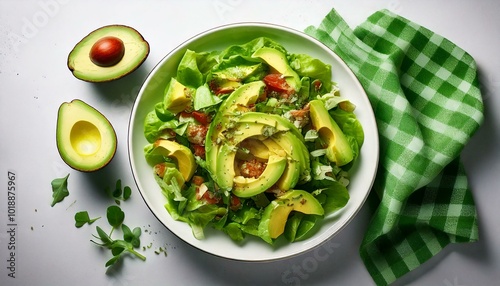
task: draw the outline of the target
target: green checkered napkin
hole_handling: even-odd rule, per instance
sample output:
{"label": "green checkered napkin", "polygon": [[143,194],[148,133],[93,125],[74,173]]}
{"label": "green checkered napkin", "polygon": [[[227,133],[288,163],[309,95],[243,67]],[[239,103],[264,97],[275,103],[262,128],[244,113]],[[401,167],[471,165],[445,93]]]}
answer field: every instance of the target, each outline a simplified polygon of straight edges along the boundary
{"label": "green checkered napkin", "polygon": [[352,31],[336,11],[332,10],[323,20],[318,28],[308,27],[306,32],[324,43],[342,58],[357,76],[367,93],[375,114],[380,138],[380,156],[379,169],[369,201],[377,200],[377,207],[360,248],[360,256],[377,285],[386,285],[419,266],[441,250],[449,243],[477,241],[478,237],[477,216],[475,206],[459,156],[462,149],[483,120],[483,106],[477,79],[475,62],[470,55],[446,39],[419,25],[385,10],[376,12],[357,28]]}

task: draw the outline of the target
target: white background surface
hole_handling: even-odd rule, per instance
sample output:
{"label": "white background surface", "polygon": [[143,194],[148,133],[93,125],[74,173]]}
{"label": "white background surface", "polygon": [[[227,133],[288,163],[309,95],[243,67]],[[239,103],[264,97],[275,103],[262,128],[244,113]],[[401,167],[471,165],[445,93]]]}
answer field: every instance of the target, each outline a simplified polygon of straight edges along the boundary
{"label": "white background surface", "polygon": [[[485,122],[464,151],[463,155],[479,214],[480,242],[472,244],[451,245],[419,268],[398,280],[394,285],[497,285],[500,274],[500,230],[498,220],[500,197],[497,193],[500,151],[499,117],[500,103],[500,59],[498,55],[500,18],[500,1],[405,1],[401,0],[371,1],[254,1],[228,0],[186,1],[72,1],[65,0],[11,1],[0,0],[0,285],[287,285],[373,285],[372,281],[359,257],[358,249],[370,217],[366,206],[345,230],[315,250],[287,260],[269,263],[244,263],[217,258],[186,245],[161,225],[145,205],[134,184],[128,161],[126,136],[129,116],[133,101],[144,79],[157,62],[172,49],[195,34],[222,24],[246,21],[259,21],[279,24],[300,30],[310,25],[318,25],[331,8],[335,8],[353,28],[377,10],[387,8],[436,32],[449,39],[471,54],[478,63],[485,107]],[[115,23],[129,25],[141,32],[151,46],[151,53],[141,68],[125,79],[105,84],[92,84],[76,80],[66,67],[67,54],[81,38],[98,27]],[[85,174],[74,171],[65,165],[59,157],[55,143],[55,124],[59,104],[78,97],[94,106],[107,116],[116,129],[119,145],[116,156],[108,167],[96,173]],[[89,242],[95,225],[75,229],[73,216],[77,211],[88,210],[93,215],[104,215],[105,208],[112,203],[102,192],[106,186],[113,186],[117,178],[133,188],[132,198],[123,204],[127,225],[143,227],[142,245],[152,245],[143,253],[148,257],[146,262],[127,257],[119,268],[106,275],[104,264],[111,255]],[[16,204],[16,279],[8,277],[7,174],[9,170],[16,172],[17,193]],[[51,180],[69,174],[70,197],[51,208]],[[167,249],[168,256],[154,254],[161,246]],[[97,225],[106,226],[102,219]]]}

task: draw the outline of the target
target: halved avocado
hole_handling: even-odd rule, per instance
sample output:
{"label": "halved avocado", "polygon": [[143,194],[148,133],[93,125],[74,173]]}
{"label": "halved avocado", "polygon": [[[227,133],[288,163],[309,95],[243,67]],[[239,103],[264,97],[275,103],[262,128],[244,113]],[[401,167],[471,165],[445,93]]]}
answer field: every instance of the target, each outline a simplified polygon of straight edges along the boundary
{"label": "halved avocado", "polygon": [[94,30],[77,43],[68,56],[67,65],[75,77],[82,80],[90,82],[104,82],[117,79],[129,74],[138,68],[145,60],[149,54],[150,48],[148,43],[137,30],[127,26],[121,25],[109,25]]}
{"label": "halved avocado", "polygon": [[72,101],[63,103],[59,108],[57,120],[56,135],[57,148],[63,161],[71,167],[79,171],[88,172],[99,170],[105,166],[111,161],[115,154],[117,146],[117,140],[114,128],[104,115],[97,110],[81,100],[76,99]]}

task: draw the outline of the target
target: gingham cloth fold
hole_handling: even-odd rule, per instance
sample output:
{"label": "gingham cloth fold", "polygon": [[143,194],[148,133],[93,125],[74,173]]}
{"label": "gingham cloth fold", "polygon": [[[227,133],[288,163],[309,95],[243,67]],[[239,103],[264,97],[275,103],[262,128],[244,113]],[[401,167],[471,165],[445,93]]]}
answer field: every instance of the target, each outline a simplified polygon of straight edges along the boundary
{"label": "gingham cloth fold", "polygon": [[469,54],[448,40],[417,24],[386,10],[377,11],[352,31],[335,10],[331,10],[318,27],[308,27],[305,31],[325,44],[342,58],[357,76],[368,95],[375,114],[380,138],[380,159],[378,172],[369,200],[373,203],[376,198],[376,209],[360,248],[360,255],[375,283],[379,285],[387,285],[419,266],[437,253],[450,243],[461,242],[472,242],[478,240],[478,228],[476,208],[460,158],[460,152],[483,121],[483,105],[477,78],[475,62]]}

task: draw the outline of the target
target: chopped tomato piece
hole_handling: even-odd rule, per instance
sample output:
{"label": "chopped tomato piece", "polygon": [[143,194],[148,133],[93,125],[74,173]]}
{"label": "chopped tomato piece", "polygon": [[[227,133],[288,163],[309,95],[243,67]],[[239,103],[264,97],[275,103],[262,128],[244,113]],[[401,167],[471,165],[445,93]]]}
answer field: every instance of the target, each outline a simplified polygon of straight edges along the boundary
{"label": "chopped tomato piece", "polygon": [[204,178],[200,176],[195,176],[197,175],[193,176],[191,181],[194,185],[199,186],[203,183],[204,183]]}
{"label": "chopped tomato piece", "polygon": [[256,159],[252,159],[248,161],[242,161],[239,166],[241,175],[248,178],[256,178],[260,176],[264,171],[267,165],[266,163],[258,161]]}
{"label": "chopped tomato piece", "polygon": [[322,86],[322,82],[319,80],[317,79],[312,82],[312,83],[314,87],[314,89],[317,93],[321,88]]}
{"label": "chopped tomato piece", "polygon": [[155,172],[159,177],[163,178],[166,170],[166,168],[164,163],[159,163],[154,166],[154,170]]}
{"label": "chopped tomato piece", "polygon": [[241,208],[241,202],[240,198],[234,195],[231,195],[230,200],[230,206],[231,210],[235,211]]}
{"label": "chopped tomato piece", "polygon": [[200,187],[196,187],[196,196],[198,200],[203,200],[207,202],[209,204],[218,204],[220,201],[220,197],[217,196],[212,192],[208,190],[207,190],[201,194],[200,193]]}
{"label": "chopped tomato piece", "polygon": [[274,91],[288,93],[293,92],[293,90],[288,84],[285,79],[285,77],[280,74],[270,74],[266,76],[265,76],[263,80],[268,88]]}
{"label": "chopped tomato piece", "polygon": [[192,146],[194,153],[194,155],[202,158],[203,160],[205,157],[205,150],[204,146],[199,145],[195,144],[190,145]]}
{"label": "chopped tomato piece", "polygon": [[188,112],[184,111],[180,113],[180,117],[186,118],[189,117],[193,118],[199,123],[203,125],[207,125],[209,124],[211,120],[209,115],[203,112],[198,111],[194,111]]}
{"label": "chopped tomato piece", "polygon": [[211,121],[209,115],[205,113],[197,111],[193,111],[191,114],[193,118],[201,124],[204,125],[208,125],[210,122]]}

